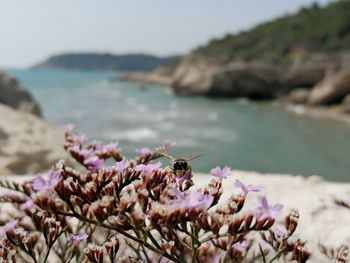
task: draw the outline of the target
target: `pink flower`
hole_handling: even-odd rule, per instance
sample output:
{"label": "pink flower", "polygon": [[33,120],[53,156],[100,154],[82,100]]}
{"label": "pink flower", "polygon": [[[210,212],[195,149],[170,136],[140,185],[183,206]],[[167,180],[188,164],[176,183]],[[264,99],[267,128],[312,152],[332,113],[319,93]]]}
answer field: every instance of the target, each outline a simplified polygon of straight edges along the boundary
{"label": "pink flower", "polygon": [[82,241],[86,240],[88,238],[88,234],[84,233],[80,233],[82,234],[72,235],[71,234],[68,238],[69,241],[73,241],[74,244],[77,245]]}
{"label": "pink flower", "polygon": [[231,176],[231,167],[226,166],[223,168],[222,169],[218,166],[215,168],[211,169],[210,174],[214,176],[215,177],[217,177],[222,180],[222,179],[226,179],[230,174]]}
{"label": "pink flower", "polygon": [[246,195],[250,192],[259,192],[261,190],[260,187],[251,185],[246,185],[239,180],[237,178],[234,185],[239,188],[241,188],[245,195]]}
{"label": "pink flower", "polygon": [[119,173],[123,173],[122,172],[129,167],[129,161],[125,159],[121,160],[120,162],[116,162],[116,168]]}
{"label": "pink flower", "polygon": [[254,212],[256,213],[257,218],[259,221],[263,220],[267,218],[271,218],[275,219],[282,213],[283,205],[279,203],[273,204],[275,205],[269,205],[265,196],[258,196],[258,200],[260,204],[260,205],[254,208],[253,211]]}
{"label": "pink flower", "polygon": [[51,170],[49,174],[49,176],[48,180],[46,180],[40,175],[39,175],[33,180],[32,185],[33,189],[36,191],[44,191],[42,192],[49,191],[54,191],[54,188],[61,179],[62,181],[62,177],[60,173],[56,171]]}
{"label": "pink flower", "polygon": [[84,161],[84,164],[88,166],[89,170],[93,171],[91,172],[96,172],[100,169],[104,162],[104,160],[99,158],[98,156],[94,156],[89,158]]}
{"label": "pink flower", "polygon": [[172,148],[177,146],[177,143],[174,141],[170,140],[166,140],[165,143],[165,147],[168,148]]}
{"label": "pink flower", "polygon": [[161,167],[162,163],[160,161],[156,163],[150,163],[146,165],[142,164],[140,164],[134,167],[136,171],[140,171],[145,174],[152,174],[153,171]]}
{"label": "pink flower", "polygon": [[68,123],[64,125],[63,128],[65,133],[69,133],[73,132],[74,128],[75,128],[74,124]]}
{"label": "pink flower", "polygon": [[140,148],[136,149],[136,154],[137,152],[140,156],[144,156],[147,155],[151,152],[150,148],[146,147],[142,147],[144,148]]}

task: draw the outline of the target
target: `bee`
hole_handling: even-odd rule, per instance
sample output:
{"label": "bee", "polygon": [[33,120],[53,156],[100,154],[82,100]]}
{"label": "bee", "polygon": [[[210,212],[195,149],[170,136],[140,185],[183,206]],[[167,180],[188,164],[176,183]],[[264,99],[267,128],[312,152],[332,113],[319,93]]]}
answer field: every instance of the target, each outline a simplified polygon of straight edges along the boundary
{"label": "bee", "polygon": [[193,154],[190,156],[186,158],[175,158],[165,153],[161,154],[166,158],[170,160],[171,160],[171,166],[168,167],[169,173],[169,175],[178,175],[176,176],[181,177],[183,176],[188,172],[192,173],[192,168],[189,164],[189,161],[193,160],[200,157],[204,155],[203,153],[197,154]]}

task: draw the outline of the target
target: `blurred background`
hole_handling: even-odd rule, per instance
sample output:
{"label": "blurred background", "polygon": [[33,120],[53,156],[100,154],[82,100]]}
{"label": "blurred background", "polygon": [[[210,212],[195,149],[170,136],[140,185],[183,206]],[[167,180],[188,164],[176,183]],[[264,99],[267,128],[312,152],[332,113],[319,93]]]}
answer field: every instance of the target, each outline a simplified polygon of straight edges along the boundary
{"label": "blurred background", "polygon": [[274,173],[284,173],[309,176],[318,175],[333,181],[350,181],[350,1],[269,0],[167,1],[105,1],[79,0],[44,1],[0,0],[0,174],[32,174],[48,169],[58,159],[64,157],[62,126],[67,123],[75,124],[78,132],[86,134],[90,138],[106,142],[118,141],[127,157],[133,157],[137,148],[162,146],[165,140],[177,141],[177,146],[171,154],[175,156],[187,156],[197,152],[206,152],[205,156],[193,161],[194,170],[205,172],[218,165],[229,165],[235,169]]}

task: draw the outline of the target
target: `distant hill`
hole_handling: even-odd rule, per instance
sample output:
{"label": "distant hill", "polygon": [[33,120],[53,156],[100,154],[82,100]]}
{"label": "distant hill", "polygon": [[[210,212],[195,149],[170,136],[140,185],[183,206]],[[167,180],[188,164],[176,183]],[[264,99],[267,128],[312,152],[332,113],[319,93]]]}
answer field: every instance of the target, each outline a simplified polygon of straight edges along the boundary
{"label": "distant hill", "polygon": [[51,57],[45,61],[34,66],[33,68],[57,68],[70,69],[93,70],[109,70],[132,71],[147,71],[152,70],[163,65],[174,63],[179,57],[178,56],[164,57],[159,57],[151,55],[143,54],[130,54],[120,55],[92,53],[69,53],[65,54],[57,55]]}
{"label": "distant hill", "polygon": [[216,62],[225,63],[239,59],[245,60],[258,59],[275,59],[279,60],[293,57],[302,53],[309,52],[323,53],[328,52],[350,51],[350,0],[340,0],[331,3],[325,7],[321,7],[316,4],[301,9],[295,14],[286,15],[266,23],[261,24],[250,30],[236,34],[229,34],[222,38],[211,40],[207,45],[200,47],[193,52],[195,53],[216,60]]}

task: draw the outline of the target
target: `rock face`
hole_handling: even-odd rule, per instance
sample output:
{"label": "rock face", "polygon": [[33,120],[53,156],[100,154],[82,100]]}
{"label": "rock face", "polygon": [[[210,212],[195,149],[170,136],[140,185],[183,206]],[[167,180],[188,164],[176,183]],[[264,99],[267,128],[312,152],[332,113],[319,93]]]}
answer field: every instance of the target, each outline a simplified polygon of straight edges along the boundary
{"label": "rock face", "polygon": [[350,92],[350,66],[348,66],[335,73],[314,87],[310,94],[308,102],[313,105],[324,105],[340,103]]}
{"label": "rock face", "polygon": [[7,105],[11,107],[20,111],[30,113],[38,116],[42,116],[40,107],[38,103],[34,100],[30,93],[21,87],[15,78],[14,78],[7,73],[0,71],[0,103]]}
{"label": "rock face", "polygon": [[237,65],[229,66],[219,71],[214,74],[207,93],[208,95],[217,96],[240,97],[245,97],[253,99],[267,99],[276,97],[278,93],[279,83],[278,74],[276,70],[268,66],[246,65]]}
{"label": "rock face", "polygon": [[310,92],[310,90],[308,89],[298,88],[300,89],[296,89],[290,92],[289,96],[289,100],[293,103],[298,104],[303,104],[307,103]]}
{"label": "rock face", "polygon": [[212,79],[215,74],[220,69],[214,64],[212,64],[207,60],[200,57],[193,56],[190,54],[181,60],[180,64],[176,68],[174,72],[171,85],[173,89],[176,94],[185,95],[197,95],[206,94],[208,91],[212,81]]}
{"label": "rock face", "polygon": [[290,90],[296,88],[310,88],[317,84],[318,82],[322,81],[326,74],[327,69],[327,65],[320,65],[312,63],[313,64],[299,65],[294,65],[289,68],[286,73],[281,75],[281,81],[283,86]]}
{"label": "rock face", "polygon": [[239,62],[233,63],[223,66],[218,66],[205,61],[205,60],[195,62],[183,60],[180,64],[174,74],[172,85],[174,91],[178,94],[192,95],[201,94],[212,96],[242,97],[246,97],[254,99],[262,99],[273,98],[277,96],[280,83],[277,70],[267,64],[261,63],[251,63]]}
{"label": "rock face", "polygon": [[14,110],[9,107],[0,104],[0,116],[7,116],[0,118],[0,175],[13,174],[33,174],[45,171],[51,168],[60,158],[69,158],[63,148],[64,136],[63,131],[53,127],[42,119],[38,118],[31,114],[21,112]]}

